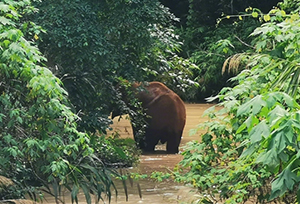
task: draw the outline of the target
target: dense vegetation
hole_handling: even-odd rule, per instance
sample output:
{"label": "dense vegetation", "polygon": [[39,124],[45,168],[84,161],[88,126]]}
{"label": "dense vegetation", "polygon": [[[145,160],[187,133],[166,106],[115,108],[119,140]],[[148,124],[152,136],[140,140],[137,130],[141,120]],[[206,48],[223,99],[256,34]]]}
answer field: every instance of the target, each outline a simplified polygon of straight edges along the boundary
{"label": "dense vegetation", "polygon": [[150,81],[155,79],[170,84],[175,90],[186,90],[192,83],[189,79],[190,72],[187,68],[192,66],[188,61],[178,56],[175,52],[181,47],[172,28],[172,21],[176,20],[172,14],[156,0],[138,1],[117,0],[113,1],[100,1],[96,0],[78,1],[69,0],[65,1],[50,0],[35,3],[40,12],[33,16],[33,20],[47,30],[46,34],[40,36],[39,46],[48,59],[48,65],[62,81],[67,90],[75,110],[81,115],[82,120],[79,124],[82,129],[92,132],[98,130],[104,132],[108,122],[106,118],[111,110],[111,104],[121,100],[114,86],[124,79],[130,81]]}
{"label": "dense vegetation", "polygon": [[175,1],[161,0],[161,2],[170,7],[176,16],[180,17],[180,25],[177,24],[176,34],[177,32],[183,42],[182,50],[179,55],[190,59],[191,62],[197,65],[198,69],[193,69],[193,80],[199,83],[200,87],[196,91],[194,98],[184,96],[184,100],[196,102],[204,101],[206,97],[217,94],[224,86],[232,84],[227,81],[233,74],[222,73],[221,69],[224,62],[228,57],[234,54],[244,52],[250,48],[249,46],[252,39],[249,35],[261,23],[256,19],[252,19],[248,18],[243,20],[236,18],[224,19],[218,24],[220,18],[224,18],[228,14],[241,16],[246,13],[245,10],[249,7],[259,8],[262,12],[268,12],[271,8],[277,4],[278,0],[264,1],[254,0],[256,1],[240,0],[215,0],[211,1],[201,0],[186,0]]}
{"label": "dense vegetation", "polygon": [[220,111],[207,111],[211,120],[201,125],[201,128],[208,129],[207,133],[201,136],[201,142],[192,142],[187,145],[183,153],[184,157],[174,175],[177,181],[190,183],[200,191],[199,203],[214,203],[222,200],[226,203],[243,203],[249,200],[256,202],[265,203],[269,201],[276,201],[286,203],[298,203],[300,199],[299,194],[299,132],[300,128],[299,107],[299,25],[300,21],[299,14],[300,1],[285,1],[279,4],[279,8],[270,10],[267,14],[262,15],[259,10],[249,10],[252,17],[258,18],[264,23],[252,32],[253,40],[251,44],[254,48],[235,55],[228,59],[225,69],[230,70],[240,67],[245,70],[231,79],[236,85],[232,88],[228,87],[222,89],[218,95],[209,99],[212,101],[217,99],[221,102],[217,105],[223,107]]}
{"label": "dense vegetation", "polygon": [[[27,20],[28,15],[37,11],[30,5],[30,1],[11,1],[0,2],[1,21],[0,26],[0,79],[0,162],[0,175],[10,178],[21,188],[13,189],[1,190],[1,199],[7,199],[23,197],[27,193],[38,200],[39,191],[33,187],[45,186],[44,191],[49,192],[57,198],[62,186],[72,192],[72,200],[77,201],[79,189],[83,190],[87,201],[91,200],[90,193],[94,194],[98,200],[106,196],[110,197],[113,184],[111,175],[119,175],[115,169],[107,167],[107,163],[111,163],[123,161],[131,165],[137,158],[135,149],[129,146],[123,151],[125,144],[115,145],[118,141],[110,141],[97,136],[78,131],[77,126],[78,116],[71,111],[68,93],[63,89],[61,81],[47,68],[43,64],[45,59],[31,40],[36,39],[41,30],[36,24]],[[112,156],[108,159],[103,156],[104,152]],[[113,156],[118,158],[117,161]],[[127,149],[134,151],[133,153]]]}
{"label": "dense vegetation", "polygon": [[208,112],[211,120],[203,125],[209,131],[201,137],[201,141],[188,144],[183,153],[184,157],[174,175],[177,181],[188,183],[199,189],[200,196],[199,203],[213,203],[220,199],[228,203],[241,203],[253,198],[263,203],[273,199],[289,203],[299,202],[299,142],[298,135],[300,130],[299,103],[299,1],[286,0],[276,9],[271,9],[279,1],[233,1],[229,0],[215,1],[197,0],[174,1],[160,0],[118,0],[106,1],[92,0],[76,1],[72,0],[56,1],[5,0],[0,3],[0,131],[0,175],[12,179],[20,188],[4,192],[0,190],[1,199],[19,198],[28,193],[34,198],[39,194],[37,186],[52,186],[52,192],[56,199],[62,186],[71,191],[72,200],[77,203],[77,195],[80,189],[84,192],[87,202],[91,202],[90,192],[100,198],[111,196],[112,176],[117,174],[116,165],[131,166],[137,161],[138,152],[133,141],[119,139],[116,134],[108,138],[104,136],[111,121],[108,117],[114,105],[136,116],[125,104],[116,88],[117,84],[135,81],[146,81],[157,80],[166,83],[186,101],[198,102],[213,94],[218,94],[211,101],[217,100],[223,108],[220,112]]}

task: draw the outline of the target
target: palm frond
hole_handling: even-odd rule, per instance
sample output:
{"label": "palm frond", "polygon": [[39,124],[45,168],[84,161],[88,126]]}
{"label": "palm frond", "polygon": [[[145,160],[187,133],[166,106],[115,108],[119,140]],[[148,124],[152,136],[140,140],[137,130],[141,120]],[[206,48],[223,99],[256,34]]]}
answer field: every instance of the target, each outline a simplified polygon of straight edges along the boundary
{"label": "palm frond", "polygon": [[[237,74],[241,68],[240,67],[241,64],[245,58],[248,58],[248,54],[246,53],[239,53],[232,56],[231,56],[224,61],[222,68],[222,74],[224,74],[226,70],[226,67],[228,67],[228,73],[232,73]],[[248,66],[244,67],[247,68],[247,67]]]}
{"label": "palm frond", "polygon": [[[0,176],[0,187],[4,187],[6,188],[6,187],[14,185],[14,182],[10,179],[3,176]],[[1,191],[1,188],[0,189]]]}

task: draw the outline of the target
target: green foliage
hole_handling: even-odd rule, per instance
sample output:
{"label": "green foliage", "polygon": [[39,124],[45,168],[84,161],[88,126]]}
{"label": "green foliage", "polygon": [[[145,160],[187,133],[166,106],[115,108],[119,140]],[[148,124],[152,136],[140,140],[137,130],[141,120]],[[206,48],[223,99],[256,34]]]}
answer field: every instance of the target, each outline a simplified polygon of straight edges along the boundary
{"label": "green foliage", "polygon": [[189,12],[187,18],[187,27],[192,28],[201,28],[203,32],[203,30],[208,29],[205,27],[215,26],[216,20],[225,14],[229,14],[234,15],[238,14],[244,11],[248,7],[260,8],[263,12],[267,12],[280,1],[276,0],[272,0],[265,2],[242,0],[230,1],[232,0],[220,0],[222,1],[214,0],[189,0]]}
{"label": "green foliage", "polygon": [[186,59],[178,55],[181,50],[181,43],[177,43],[179,36],[172,34],[174,33],[173,29],[165,29],[165,31],[156,29],[152,32],[156,37],[160,36],[169,35],[174,36],[174,40],[167,43],[166,44],[165,39],[158,39],[155,47],[156,47],[154,52],[156,53],[158,64],[158,70],[149,70],[148,76],[146,79],[149,81],[158,81],[162,82],[179,95],[182,99],[186,101],[191,100],[195,97],[196,91],[199,85],[193,78],[193,73],[199,70],[198,66],[193,63],[190,59]]}
{"label": "green foliage", "polygon": [[139,81],[162,80],[170,84],[185,84],[180,89],[186,89],[193,83],[189,79],[190,71],[186,68],[193,65],[175,54],[179,49],[180,45],[171,27],[171,23],[176,18],[156,0],[136,1],[119,0],[115,1],[101,1],[95,0],[75,1],[71,0],[63,1],[49,0],[34,3],[40,12],[33,16],[32,21],[37,22],[44,27],[48,33],[40,35],[39,47],[49,60],[48,65],[56,75],[61,78],[70,95],[70,99],[76,111],[81,116],[82,120],[79,124],[80,128],[93,133],[97,130],[104,132],[109,123],[107,117],[112,109],[111,104],[118,100],[116,91],[114,86],[120,77],[130,81]]}
{"label": "green foliage", "polygon": [[129,138],[124,139],[120,138],[117,134],[112,137],[107,138],[103,137],[96,143],[95,144],[95,148],[97,148],[97,153],[101,159],[107,166],[116,167],[130,167],[137,163],[139,158],[137,155],[141,152],[140,151],[137,147],[135,141]]}
{"label": "green foliage", "polygon": [[205,36],[203,36],[205,42],[198,45],[198,47],[192,51],[191,56],[191,61],[196,64],[199,68],[198,70],[194,70],[195,81],[199,82],[200,88],[197,97],[203,99],[208,96],[212,94],[216,94],[220,89],[226,85],[230,85],[227,80],[232,75],[231,73],[223,72],[222,69],[224,61],[230,57],[236,54],[243,53],[251,47],[250,45],[246,46],[244,44],[250,44],[250,39],[252,38],[247,37],[253,30],[256,25],[257,27],[257,21],[251,20],[247,20],[249,21],[235,23],[231,25],[220,25],[212,31],[206,32]]}
{"label": "green foliage", "polygon": [[[187,27],[178,31],[185,42],[183,49],[182,55],[189,57],[191,62],[192,62],[200,68],[192,70],[195,81],[199,83],[200,87],[197,91],[196,100],[203,100],[207,97],[218,93],[222,87],[232,85],[227,81],[232,75],[232,73],[222,72],[223,63],[229,57],[246,51],[252,47],[250,43],[253,38],[248,35],[261,23],[257,20],[248,18],[242,21],[238,19],[227,19],[219,22],[216,27],[217,20],[226,13],[232,13],[234,11],[228,9],[230,3],[225,1],[206,4],[204,1],[190,1],[190,11],[187,23]],[[209,21],[202,22],[204,19],[210,17]],[[216,4],[219,9],[215,11]],[[240,5],[240,1],[234,3]],[[239,6],[234,5],[234,8],[238,8]],[[212,8],[215,12],[211,12]],[[199,12],[204,9],[206,11]],[[234,13],[238,13],[235,9]],[[202,7],[203,3],[206,6]]]}
{"label": "green foliage", "polygon": [[144,147],[145,135],[145,131],[148,124],[147,121],[147,117],[148,117],[144,109],[143,108],[141,103],[136,96],[139,89],[143,89],[143,87],[141,86],[137,88],[138,90],[134,89],[131,83],[126,80],[120,78],[119,81],[118,87],[117,89],[119,93],[118,98],[117,102],[114,106],[113,112],[112,113],[112,117],[120,116],[121,118],[121,115],[128,114],[131,121],[131,124],[133,129],[134,139],[136,142],[137,146],[141,148]]}
{"label": "green foliage", "polygon": [[156,172],[152,172],[151,177],[152,178],[160,182],[164,180],[169,179],[172,175],[169,173]]}
{"label": "green foliage", "polygon": [[[261,2],[259,1],[252,1],[238,0],[234,1],[226,0],[219,1],[195,0],[190,0],[186,2],[181,1],[182,4],[188,4],[189,8],[187,13],[184,14],[180,13],[179,16],[187,16],[181,20],[187,23],[177,29],[183,43],[181,55],[189,58],[191,62],[195,64],[200,69],[192,69],[193,76],[193,80],[197,82],[200,88],[192,89],[193,97],[186,98],[189,100],[198,101],[203,101],[206,97],[217,94],[224,86],[233,86],[227,81],[234,73],[221,72],[224,61],[231,56],[242,53],[252,47],[251,44],[252,37],[248,35],[261,23],[257,20],[252,18],[244,18],[244,16],[248,16],[247,11],[252,7],[260,8],[264,12],[266,12],[279,2],[278,0]],[[259,16],[262,13],[258,10],[260,12],[254,12],[251,14]],[[239,18],[232,18],[234,16]],[[220,23],[220,19],[223,19]],[[244,12],[246,8],[246,13]]]}
{"label": "green foliage", "polygon": [[31,198],[36,200],[39,192],[34,188],[27,185],[25,189],[23,185],[17,181],[13,182],[12,180],[7,178],[3,176],[0,176],[0,196],[1,200],[0,201],[4,200],[19,199],[25,194]]}
{"label": "green foliage", "polygon": [[279,5],[281,9],[289,13],[295,13],[299,12],[299,7],[300,3],[299,0],[284,0],[281,2],[279,2]]}
{"label": "green foliage", "polygon": [[[102,199],[104,194],[110,198],[113,185],[111,175],[119,175],[115,170],[106,167],[100,157],[96,144],[103,144],[103,138],[97,137],[91,137],[86,133],[78,131],[76,122],[80,118],[70,110],[67,92],[62,87],[62,82],[48,69],[43,66],[44,58],[30,39],[34,40],[40,32],[36,25],[27,21],[28,14],[35,11],[29,1],[15,1],[7,0],[0,3],[0,78],[0,170],[0,175],[13,179],[16,183],[26,187],[23,191],[18,191],[22,197],[27,193],[33,192],[31,187],[43,186],[58,199],[62,185],[71,192],[72,201],[77,203],[79,189],[83,190],[87,203],[91,203],[90,193],[94,194],[96,199]],[[117,153],[124,157],[126,153],[117,148]],[[137,157],[129,159],[131,163]],[[33,199],[37,199],[34,194],[31,194]]]}
{"label": "green foliage", "polygon": [[207,113],[211,120],[203,124],[198,128],[204,128],[208,131],[201,136],[201,142],[192,142],[187,145],[183,153],[184,159],[180,162],[178,170],[174,173],[176,180],[189,183],[196,187],[202,195],[201,203],[214,203],[222,200],[226,203],[243,203],[250,199],[255,199],[259,202],[264,203],[270,201],[289,203],[299,202],[299,186],[300,182],[299,171],[299,132],[300,128],[299,101],[299,45],[299,14],[292,12],[291,14],[279,9],[274,9],[260,17],[266,22],[253,31],[255,49],[242,54],[243,60],[247,59],[246,69],[231,79],[235,86],[231,88],[227,87],[222,89],[216,97],[210,97],[211,101],[216,99],[220,100],[221,110]]}

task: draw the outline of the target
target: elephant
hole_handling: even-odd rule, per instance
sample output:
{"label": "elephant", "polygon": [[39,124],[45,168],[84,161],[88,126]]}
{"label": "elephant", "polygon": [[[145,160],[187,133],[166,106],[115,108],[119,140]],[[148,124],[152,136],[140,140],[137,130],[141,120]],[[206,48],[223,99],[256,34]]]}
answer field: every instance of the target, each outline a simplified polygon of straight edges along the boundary
{"label": "elephant", "polygon": [[[159,141],[164,144],[166,142],[166,147],[167,153],[173,154],[178,153],[182,135],[183,131],[186,121],[186,112],[184,103],[180,97],[170,89],[162,83],[154,81],[146,84],[138,83],[134,83],[130,86],[134,93],[134,95],[140,103],[147,116],[144,120],[147,122],[147,126],[145,130],[145,134],[143,138],[143,142],[139,144],[140,148],[145,152],[154,152],[155,147]],[[136,136],[138,129],[132,125],[134,137],[137,142]],[[112,116],[114,117],[119,114],[113,111]],[[135,123],[134,118],[131,119],[132,124]]]}

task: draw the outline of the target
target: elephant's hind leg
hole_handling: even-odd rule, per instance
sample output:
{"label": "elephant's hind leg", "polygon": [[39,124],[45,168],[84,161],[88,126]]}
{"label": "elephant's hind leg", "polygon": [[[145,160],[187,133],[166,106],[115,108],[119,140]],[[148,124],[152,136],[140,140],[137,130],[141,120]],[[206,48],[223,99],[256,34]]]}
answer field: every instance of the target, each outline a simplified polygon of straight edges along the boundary
{"label": "elephant's hind leg", "polygon": [[149,129],[146,130],[145,139],[145,147],[143,149],[144,151],[149,152],[154,152],[155,148],[155,147],[158,143],[159,139],[159,132],[158,134],[157,130]]}
{"label": "elephant's hind leg", "polygon": [[183,131],[175,133],[169,135],[169,138],[168,138],[166,147],[167,153],[174,154],[178,153],[179,151],[179,145],[181,140],[182,132]]}

